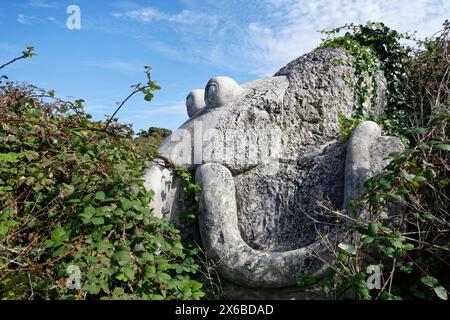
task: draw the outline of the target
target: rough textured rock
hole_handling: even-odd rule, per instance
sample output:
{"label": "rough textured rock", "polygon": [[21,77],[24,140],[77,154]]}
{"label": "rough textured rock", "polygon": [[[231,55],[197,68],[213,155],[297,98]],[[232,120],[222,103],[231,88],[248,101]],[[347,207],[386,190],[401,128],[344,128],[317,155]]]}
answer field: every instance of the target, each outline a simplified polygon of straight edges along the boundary
{"label": "rough textured rock", "polygon": [[[340,228],[335,219],[322,209],[321,202],[338,211],[346,208],[349,199],[360,194],[365,180],[380,170],[387,163],[384,159],[389,152],[403,148],[397,138],[381,137],[379,127],[374,123],[363,123],[356,128],[348,144],[337,139],[339,133],[338,112],[351,116],[355,106],[355,93],[343,78],[354,78],[354,70],[349,66],[335,63],[335,59],[349,59],[348,55],[341,49],[324,49],[307,54],[291,62],[273,77],[256,80],[240,86],[226,76],[210,79],[205,90],[206,107],[195,114],[166,140],[159,148],[161,155],[180,165],[196,171],[196,180],[202,187],[201,196],[200,233],[205,250],[216,263],[218,271],[226,278],[241,285],[252,287],[288,287],[294,285],[299,276],[322,271],[324,263],[314,257],[320,253],[327,260],[327,249],[323,246],[319,235],[326,232],[332,237],[339,234]],[[146,174],[147,188],[159,190],[153,205],[156,212],[167,212],[174,222],[184,209],[179,200],[181,188],[169,173],[150,168]],[[378,112],[383,108],[384,98],[382,94],[377,97],[377,106],[370,112]],[[379,93],[383,92],[383,80],[378,83]]]}
{"label": "rough textured rock", "polygon": [[292,286],[301,275],[313,274],[319,272],[323,265],[313,257],[313,253],[326,254],[327,250],[321,246],[321,242],[317,241],[290,251],[270,252],[255,249],[249,246],[243,239],[239,230],[237,206],[235,194],[237,192],[231,172],[221,164],[215,163],[210,163],[201,166],[197,169],[196,180],[202,187],[200,205],[202,213],[200,220],[200,231],[202,242],[207,251],[209,257],[218,264],[219,271],[226,278],[238,283],[253,287],[281,287]]}

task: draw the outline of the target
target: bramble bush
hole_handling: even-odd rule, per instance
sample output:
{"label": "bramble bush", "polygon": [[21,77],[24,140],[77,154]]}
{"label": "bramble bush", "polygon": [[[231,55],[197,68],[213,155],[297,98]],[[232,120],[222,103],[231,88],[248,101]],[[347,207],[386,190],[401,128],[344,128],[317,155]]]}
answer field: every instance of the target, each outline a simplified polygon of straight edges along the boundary
{"label": "bramble bush", "polygon": [[[199,299],[204,296],[201,283],[195,280],[200,267],[194,259],[198,249],[182,246],[179,233],[167,220],[155,218],[148,206],[153,194],[144,189],[141,177],[147,162],[156,152],[155,146],[171,132],[155,128],[134,138],[132,127],[117,122],[114,116],[106,121],[95,121],[83,109],[83,100],[71,102],[58,99],[53,91],[45,91],[26,84],[14,84],[3,77],[0,86],[0,299]],[[143,92],[149,102],[152,97],[151,91],[159,88],[149,77],[148,85],[137,84],[133,92]],[[74,278],[78,267],[81,275],[80,288]],[[148,67],[145,74],[150,75]]]}
{"label": "bramble bush", "polygon": [[[343,46],[352,56],[351,60],[337,62],[350,64],[355,68],[357,80],[353,84],[357,97],[356,114],[349,119],[340,114],[342,139],[348,138],[354,126],[368,118],[382,125],[385,133],[400,136],[405,144],[405,151],[389,155],[391,162],[380,174],[365,182],[366,192],[352,203],[353,212],[346,218],[348,225],[348,236],[333,249],[337,262],[328,268],[323,278],[319,279],[308,276],[299,280],[299,285],[320,284],[328,297],[338,299],[448,299],[450,263],[449,256],[449,241],[450,223],[449,216],[450,200],[449,155],[450,147],[449,134],[450,106],[450,23],[446,20],[443,30],[424,40],[415,40],[411,35],[400,34],[381,23],[369,23],[365,25],[349,25],[326,32],[328,37],[321,46]],[[383,72],[387,81],[387,105],[381,115],[370,115],[364,107],[375,88],[364,79],[375,77],[378,72]],[[373,276],[375,271],[380,271],[379,287],[367,280]],[[368,219],[357,216],[362,210]],[[413,45],[406,45],[407,41],[413,41]],[[340,34],[345,29],[345,35]]]}

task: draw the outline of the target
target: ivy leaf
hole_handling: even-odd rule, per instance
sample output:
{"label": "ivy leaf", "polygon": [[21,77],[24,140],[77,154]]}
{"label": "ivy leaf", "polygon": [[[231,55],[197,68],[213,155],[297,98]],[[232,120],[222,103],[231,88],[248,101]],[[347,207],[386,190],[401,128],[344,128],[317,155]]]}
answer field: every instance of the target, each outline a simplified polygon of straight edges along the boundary
{"label": "ivy leaf", "polygon": [[307,276],[303,276],[298,279],[297,281],[297,285],[301,288],[315,284],[317,280],[316,279],[315,277],[308,275]]}
{"label": "ivy leaf", "polygon": [[19,154],[15,153],[0,153],[0,162],[9,163],[14,163],[18,162]]}
{"label": "ivy leaf", "polygon": [[401,271],[408,274],[412,273],[413,269],[413,263],[411,262],[401,262],[400,264],[399,262],[399,267],[400,271]]}
{"label": "ivy leaf", "polygon": [[100,225],[104,224],[104,218],[102,217],[95,217],[91,220],[92,224],[96,225]]}
{"label": "ivy leaf", "polygon": [[438,284],[438,280],[435,278],[431,276],[425,276],[421,278],[421,282],[427,286],[433,288],[435,288]]}
{"label": "ivy leaf", "polygon": [[172,278],[168,273],[160,272],[162,273],[157,273],[155,277],[155,280],[160,283],[164,283],[172,279]]}
{"label": "ivy leaf", "polygon": [[95,199],[102,201],[106,200],[105,199],[105,193],[102,191],[100,191],[96,193]]}
{"label": "ivy leaf", "polygon": [[85,207],[83,213],[79,214],[80,218],[81,217],[84,224],[88,224],[92,221],[91,220],[95,213],[95,208],[91,206],[87,206],[89,207]]}
{"label": "ivy leaf", "polygon": [[53,241],[57,244],[61,244],[63,241],[67,240],[68,236],[68,235],[64,229],[65,228],[59,227],[52,232],[51,237]]}
{"label": "ivy leaf", "polygon": [[378,232],[378,225],[374,223],[369,223],[368,228],[368,234],[371,236],[376,236]]}
{"label": "ivy leaf", "polygon": [[64,245],[60,247],[52,254],[52,257],[57,257],[61,255],[69,250],[69,247]]}
{"label": "ivy leaf", "polygon": [[407,251],[412,251],[414,249],[414,245],[410,243],[407,243],[403,245],[403,249]]}
{"label": "ivy leaf", "polygon": [[9,225],[7,221],[5,221],[0,223],[0,236],[4,236],[8,233],[9,227]]}
{"label": "ivy leaf", "polygon": [[362,243],[367,244],[369,244],[373,242],[374,240],[374,238],[369,236],[364,235],[362,238]]}
{"label": "ivy leaf", "polygon": [[135,276],[135,271],[131,266],[127,266],[123,268],[123,272],[126,277],[130,280],[134,280]]}
{"label": "ivy leaf", "polygon": [[438,149],[445,151],[450,151],[450,145],[446,144],[437,144],[435,147]]}
{"label": "ivy leaf", "polygon": [[131,259],[129,253],[126,251],[120,251],[115,254],[115,258],[120,266],[122,266],[122,267],[130,264],[131,263]]}
{"label": "ivy leaf", "polygon": [[416,176],[414,174],[410,174],[404,170],[402,170],[400,175],[406,180],[410,182],[412,182]]}
{"label": "ivy leaf", "polygon": [[155,266],[147,266],[145,269],[146,273],[146,277],[151,278],[153,278],[155,276],[156,270]]}
{"label": "ivy leaf", "polygon": [[447,290],[442,286],[436,286],[435,288],[434,286],[434,291],[439,298],[443,300],[448,300]]}
{"label": "ivy leaf", "polygon": [[64,190],[64,196],[67,197],[73,194],[75,190],[75,187],[73,185],[69,184],[63,184]]}
{"label": "ivy leaf", "polygon": [[356,247],[353,245],[352,244],[340,243],[338,246],[340,249],[351,255],[356,255],[357,251]]}

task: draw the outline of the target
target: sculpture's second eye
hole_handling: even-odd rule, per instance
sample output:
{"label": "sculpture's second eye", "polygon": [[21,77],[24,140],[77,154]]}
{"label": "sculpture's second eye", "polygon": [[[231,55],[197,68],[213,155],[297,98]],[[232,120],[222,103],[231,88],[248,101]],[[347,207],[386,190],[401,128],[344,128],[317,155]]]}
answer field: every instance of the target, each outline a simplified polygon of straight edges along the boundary
{"label": "sculpture's second eye", "polygon": [[193,103],[194,101],[192,96],[188,96],[186,103],[187,107],[189,108],[193,106]]}
{"label": "sculpture's second eye", "polygon": [[205,107],[204,94],[204,90],[202,89],[197,89],[190,92],[186,99],[186,105],[188,114],[190,118],[192,117]]}
{"label": "sculpture's second eye", "polygon": [[207,84],[205,91],[205,100],[207,107],[216,108],[231,104],[237,101],[242,95],[243,90],[239,86],[233,79],[226,77],[213,77]]}
{"label": "sculpture's second eye", "polygon": [[218,84],[212,83],[208,85],[206,89],[207,97],[207,104],[213,107],[217,107],[218,102],[218,93],[219,89],[217,85]]}

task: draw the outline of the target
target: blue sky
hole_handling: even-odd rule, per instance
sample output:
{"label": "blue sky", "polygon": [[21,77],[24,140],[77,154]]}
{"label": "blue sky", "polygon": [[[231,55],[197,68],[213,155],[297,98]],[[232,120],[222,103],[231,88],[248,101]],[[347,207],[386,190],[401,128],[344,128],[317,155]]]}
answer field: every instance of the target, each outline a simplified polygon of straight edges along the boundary
{"label": "blue sky", "polygon": [[[339,26],[348,22],[363,23],[369,20],[384,22],[400,31],[417,31],[420,37],[430,35],[439,29],[445,19],[450,17],[450,0],[317,0],[313,1],[295,0],[132,0],[68,0],[0,0],[0,63],[16,56],[28,45],[35,46],[38,56],[17,63],[3,70],[12,80],[25,81],[47,89],[55,89],[58,96],[86,99],[88,112],[101,119],[115,110],[116,103],[128,95],[131,85],[144,80],[143,65],[150,65],[153,69],[153,77],[162,87],[151,103],[146,102],[138,95],[117,115],[122,122],[132,123],[135,130],[156,126],[174,129],[186,120],[185,97],[190,90],[204,87],[209,78],[218,75],[230,76],[240,83],[272,74],[281,67],[298,56],[311,50],[320,43],[321,35],[318,30]],[[68,5],[78,5],[81,10],[81,30],[66,29]]]}

